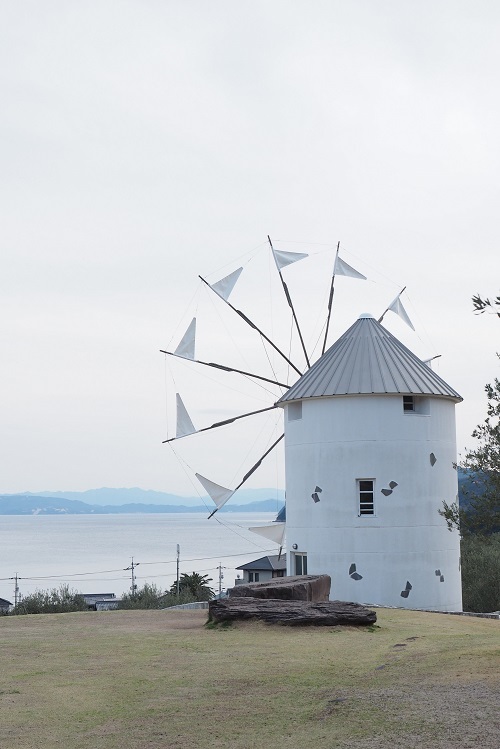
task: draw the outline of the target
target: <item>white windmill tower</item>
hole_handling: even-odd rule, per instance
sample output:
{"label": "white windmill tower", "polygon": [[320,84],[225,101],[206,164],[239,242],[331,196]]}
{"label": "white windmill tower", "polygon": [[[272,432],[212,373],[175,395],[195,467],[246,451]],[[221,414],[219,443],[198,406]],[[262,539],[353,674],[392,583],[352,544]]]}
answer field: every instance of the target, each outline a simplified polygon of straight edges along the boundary
{"label": "white windmill tower", "polygon": [[363,314],[278,402],[285,412],[286,517],[288,552],[288,574],[329,574],[332,579],[332,598],[424,609],[459,611],[462,607],[458,532],[450,532],[438,512],[444,500],[453,501],[457,494],[455,418],[455,404],[462,400],[458,394],[369,314]]}
{"label": "white windmill tower", "polygon": [[[284,431],[232,489],[196,473],[197,477],[216,505],[210,518],[237,492],[285,436],[287,574],[328,574],[332,577],[332,598],[368,603],[447,611],[462,610],[459,532],[450,532],[439,514],[443,501],[452,502],[457,497],[455,405],[462,400],[459,394],[382,326],[370,314],[364,314],[325,352],[336,277],[366,278],[339,257],[337,248],[331,285],[322,354],[312,367],[282,270],[287,266],[307,257],[305,253],[279,252],[270,245],[308,368],[304,374],[248,316],[230,303],[229,297],[243,269],[239,268],[215,284],[200,280],[266,341],[300,378],[274,405],[195,429],[181,398],[177,395],[177,433],[165,443],[278,408],[284,408]],[[174,351],[162,353],[278,385],[279,380],[195,358],[195,319]],[[284,542],[284,523],[252,529],[281,546]],[[389,307],[412,327],[398,295]]]}

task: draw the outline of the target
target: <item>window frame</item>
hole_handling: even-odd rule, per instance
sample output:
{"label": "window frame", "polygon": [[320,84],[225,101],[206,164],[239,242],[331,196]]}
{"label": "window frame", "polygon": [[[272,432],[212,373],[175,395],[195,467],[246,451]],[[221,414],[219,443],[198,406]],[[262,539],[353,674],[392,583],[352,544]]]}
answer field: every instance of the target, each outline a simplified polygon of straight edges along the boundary
{"label": "window frame", "polygon": [[415,397],[412,395],[403,395],[403,413],[416,413],[416,408]]}
{"label": "window frame", "polygon": [[429,397],[424,395],[417,395],[407,394],[402,396],[403,414],[410,414],[418,416],[430,416],[431,403]]}
{"label": "window frame", "polygon": [[[294,563],[293,566],[295,576],[303,576],[308,574],[307,567],[307,552],[293,552]],[[300,564],[302,572],[297,572],[297,561],[300,557],[301,562]]]}
{"label": "window frame", "polygon": [[[375,505],[375,478],[358,478],[356,481],[357,507],[358,517],[372,517],[376,516]],[[371,483],[371,489],[361,486],[365,483]],[[366,500],[367,496],[371,496],[371,502]],[[369,511],[370,505],[371,507],[371,511]]]}

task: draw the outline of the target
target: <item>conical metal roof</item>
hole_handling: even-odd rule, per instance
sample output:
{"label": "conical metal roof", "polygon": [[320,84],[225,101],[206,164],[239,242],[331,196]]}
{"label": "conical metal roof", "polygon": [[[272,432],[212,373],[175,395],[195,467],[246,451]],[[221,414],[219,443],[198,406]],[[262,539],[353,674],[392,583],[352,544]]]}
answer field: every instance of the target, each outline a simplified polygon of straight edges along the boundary
{"label": "conical metal roof", "polygon": [[365,394],[394,394],[431,395],[451,398],[457,402],[462,400],[461,396],[431,369],[371,316],[365,314],[360,317],[282,397],[278,403],[317,397]]}

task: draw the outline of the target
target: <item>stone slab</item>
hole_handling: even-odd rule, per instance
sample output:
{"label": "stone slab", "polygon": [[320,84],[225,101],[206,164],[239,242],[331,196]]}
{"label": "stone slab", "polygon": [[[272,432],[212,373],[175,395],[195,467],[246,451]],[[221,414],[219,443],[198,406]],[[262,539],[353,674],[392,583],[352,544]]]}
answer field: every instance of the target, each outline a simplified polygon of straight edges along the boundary
{"label": "stone slab", "polygon": [[353,625],[366,626],[376,623],[376,612],[356,603],[339,601],[315,602],[268,599],[232,596],[224,599],[213,600],[209,602],[209,620],[216,622],[251,620],[260,620],[270,623],[291,626],[302,626],[306,625],[321,626]]}
{"label": "stone slab", "polygon": [[331,587],[331,580],[330,575],[319,575],[290,576],[278,578],[259,583],[240,584],[228,591],[230,597],[251,597],[256,598],[307,601],[313,602],[328,601]]}

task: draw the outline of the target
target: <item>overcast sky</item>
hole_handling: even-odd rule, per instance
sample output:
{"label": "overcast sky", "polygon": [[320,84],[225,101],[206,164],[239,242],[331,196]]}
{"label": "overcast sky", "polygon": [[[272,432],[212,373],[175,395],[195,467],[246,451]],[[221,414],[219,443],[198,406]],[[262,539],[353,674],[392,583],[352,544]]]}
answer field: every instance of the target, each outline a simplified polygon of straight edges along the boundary
{"label": "overcast sky", "polygon": [[[1,262],[0,277],[0,380],[2,384],[1,491],[82,490],[103,486],[148,488],[193,495],[192,472],[197,470],[218,483],[236,482],[280,430],[276,412],[249,425],[183,441],[177,456],[161,441],[172,434],[172,403],[179,390],[197,427],[239,412],[272,404],[276,396],[229,375],[199,375],[190,365],[166,364],[158,349],[175,346],[194,313],[199,314],[199,357],[242,364],[268,376],[260,340],[234,322],[220,299],[210,300],[197,277],[199,272],[213,282],[252,257],[234,294],[235,303],[282,338],[280,289],[272,278],[265,238],[269,233],[279,248],[313,255],[284,271],[303,319],[309,346],[321,328],[334,248],[340,239],[343,258],[369,277],[369,282],[338,279],[330,343],[365,310],[377,316],[405,284],[403,300],[416,328],[415,334],[394,316],[384,319],[389,329],[421,357],[441,354],[435,370],[465,398],[457,408],[458,447],[472,446],[471,431],[486,415],[484,385],[498,375],[499,319],[472,314],[471,296],[477,292],[492,296],[499,292],[500,7],[497,2],[330,0],[53,1],[3,2],[0,53]],[[270,458],[250,485],[272,486],[283,481],[279,459]]]}

